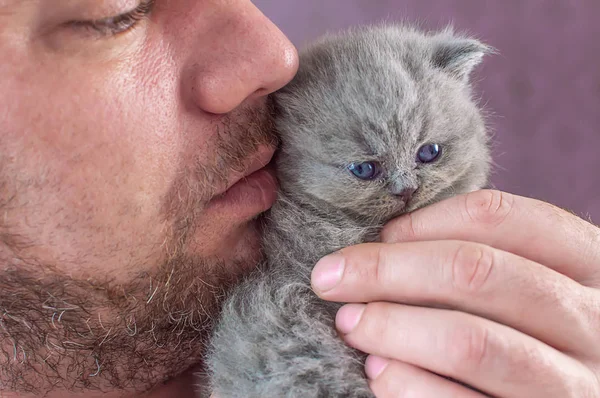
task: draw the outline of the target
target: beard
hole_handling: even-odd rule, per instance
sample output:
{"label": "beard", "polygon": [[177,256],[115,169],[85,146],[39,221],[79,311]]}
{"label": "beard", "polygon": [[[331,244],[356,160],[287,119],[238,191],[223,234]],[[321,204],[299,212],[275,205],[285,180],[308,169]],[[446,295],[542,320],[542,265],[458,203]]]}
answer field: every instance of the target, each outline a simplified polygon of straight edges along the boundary
{"label": "beard", "polygon": [[[148,270],[131,277],[127,282],[117,282],[109,277],[90,279],[77,279],[62,272],[59,267],[18,256],[19,248],[29,245],[21,237],[4,233],[0,235],[0,241],[12,255],[0,260],[3,264],[0,279],[0,382],[2,390],[40,395],[58,391],[82,392],[101,391],[144,392],[182,373],[200,362],[214,319],[227,292],[240,278],[240,270],[252,269],[247,262],[261,260],[258,246],[253,257],[227,261],[220,259],[199,256],[189,249],[191,237],[202,225],[202,210],[215,194],[214,188],[227,183],[232,172],[242,170],[248,158],[262,145],[276,145],[270,109],[242,110],[223,119],[215,128],[215,138],[210,157],[185,162],[162,202],[161,213],[169,228],[160,261],[153,260],[130,268]],[[255,235],[260,234],[258,219],[249,225]]]}

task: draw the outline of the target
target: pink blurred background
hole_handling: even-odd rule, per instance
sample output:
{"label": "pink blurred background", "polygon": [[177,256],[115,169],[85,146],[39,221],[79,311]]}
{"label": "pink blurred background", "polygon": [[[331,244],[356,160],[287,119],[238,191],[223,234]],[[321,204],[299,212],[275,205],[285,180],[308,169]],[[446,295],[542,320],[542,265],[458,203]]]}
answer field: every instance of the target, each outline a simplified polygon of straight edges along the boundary
{"label": "pink blurred background", "polygon": [[363,23],[400,20],[417,21],[427,28],[440,28],[451,22],[459,30],[473,34],[497,49],[499,54],[486,59],[475,75],[477,88],[487,109],[493,113],[489,121],[494,131],[496,169],[492,181],[495,187],[518,194],[539,198],[569,209],[582,216],[600,223],[600,54],[600,0],[254,0],[255,5],[277,24],[297,46],[328,31]]}

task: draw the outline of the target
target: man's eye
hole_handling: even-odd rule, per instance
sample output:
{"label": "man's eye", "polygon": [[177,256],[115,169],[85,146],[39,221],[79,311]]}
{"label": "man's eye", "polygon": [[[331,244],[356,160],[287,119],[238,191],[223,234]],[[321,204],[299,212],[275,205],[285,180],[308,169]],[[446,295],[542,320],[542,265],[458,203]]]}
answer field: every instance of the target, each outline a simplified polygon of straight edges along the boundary
{"label": "man's eye", "polygon": [[102,36],[112,36],[129,31],[150,14],[154,6],[155,0],[142,0],[142,2],[133,10],[117,16],[105,18],[97,20],[87,21],[73,21],[68,23],[69,26],[77,28],[87,29],[99,34]]}

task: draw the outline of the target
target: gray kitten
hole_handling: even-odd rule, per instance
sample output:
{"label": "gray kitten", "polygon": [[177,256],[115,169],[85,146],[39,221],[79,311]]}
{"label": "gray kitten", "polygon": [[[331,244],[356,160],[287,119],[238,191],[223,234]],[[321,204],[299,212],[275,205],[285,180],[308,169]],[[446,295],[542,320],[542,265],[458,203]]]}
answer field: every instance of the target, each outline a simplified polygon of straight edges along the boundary
{"label": "gray kitten", "polygon": [[299,73],[291,83],[273,95],[276,112],[276,127],[282,140],[276,161],[281,190],[277,201],[270,211],[264,236],[267,264],[238,286],[227,300],[211,341],[206,361],[212,391],[221,398],[242,397],[373,397],[363,371],[364,355],[346,346],[335,332],[334,315],[341,304],[322,301],[311,291],[310,276],[313,266],[323,256],[347,246],[369,241],[377,241],[382,225],[393,217],[451,196],[481,188],[487,183],[490,159],[488,137],[481,112],[472,97],[469,74],[491,48],[471,38],[457,36],[449,29],[438,33],[426,34],[405,26],[382,25],[356,29],[323,38],[301,52]]}

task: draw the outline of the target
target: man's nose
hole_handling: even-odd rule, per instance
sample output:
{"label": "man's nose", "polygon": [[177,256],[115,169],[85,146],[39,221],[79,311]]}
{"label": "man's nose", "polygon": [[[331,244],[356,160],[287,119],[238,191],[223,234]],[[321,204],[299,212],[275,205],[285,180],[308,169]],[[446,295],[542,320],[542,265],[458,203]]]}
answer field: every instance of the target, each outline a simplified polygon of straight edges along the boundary
{"label": "man's nose", "polygon": [[215,114],[224,114],[231,111],[247,100],[268,95],[287,84],[294,76],[298,68],[298,55],[295,47],[278,28],[249,1],[244,0],[222,2],[223,5],[215,11],[221,14],[211,19],[209,34],[212,38],[211,42],[203,41],[202,53],[195,55],[196,61],[193,66],[191,87],[193,100],[205,112]]}

